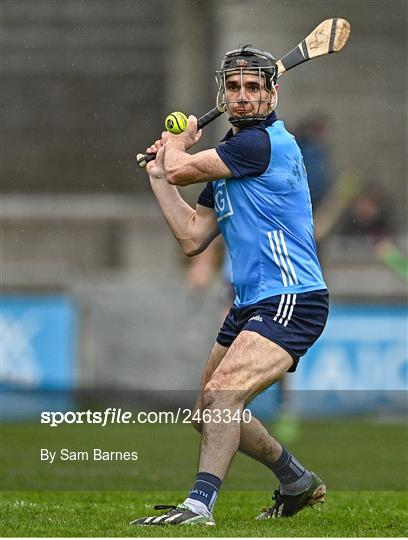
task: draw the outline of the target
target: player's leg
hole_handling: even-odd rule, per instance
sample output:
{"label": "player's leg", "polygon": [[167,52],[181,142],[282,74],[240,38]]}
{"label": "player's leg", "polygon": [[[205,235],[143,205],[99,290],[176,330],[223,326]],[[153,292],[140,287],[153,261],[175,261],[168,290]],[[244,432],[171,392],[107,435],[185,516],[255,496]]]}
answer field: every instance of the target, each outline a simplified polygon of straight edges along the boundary
{"label": "player's leg", "polygon": [[200,385],[194,409],[192,416],[193,420],[193,427],[201,433],[202,429],[201,417],[199,412],[202,411],[203,395],[204,389],[214,372],[228,351],[229,348],[221,345],[217,342],[215,342],[212,350],[209,356],[202,373]]}
{"label": "player's leg", "polygon": [[[244,423],[239,421],[245,404],[252,396],[274,382],[291,367],[293,360],[289,353],[273,342],[254,332],[242,331],[233,343],[206,384],[203,393],[202,407],[213,414],[207,414],[208,421],[203,422],[203,435],[201,448],[199,469],[207,471],[223,479],[225,475],[232,457],[240,445],[241,429],[245,429]],[[218,421],[218,410],[223,413]],[[245,437],[246,442],[253,437],[249,436]]]}
{"label": "player's leg", "polygon": [[[268,466],[279,458],[282,452],[282,447],[280,443],[270,435],[266,429],[258,419],[251,415],[250,421],[245,423],[241,423],[241,433],[239,447],[239,451]],[[215,342],[214,346],[203,371],[200,387],[193,415],[193,426],[200,432],[202,432],[202,411],[204,410],[203,399],[204,389],[217,368],[229,349]]]}
{"label": "player's leg", "polygon": [[[202,430],[202,416],[199,412],[204,410],[203,403],[203,394],[205,386],[220,363],[228,351],[231,345],[239,334],[241,330],[239,311],[233,306],[226,315],[224,322],[205,367],[204,368],[199,391],[193,417],[193,425],[200,433]],[[241,425],[241,435],[239,447],[240,451],[260,462],[268,466],[279,458],[282,452],[282,447],[278,441],[271,436],[262,424],[252,415],[250,422]],[[225,342],[225,346],[220,344]]]}
{"label": "player's leg", "polygon": [[[211,508],[214,503],[221,483],[221,479],[200,466],[199,473],[196,478],[196,482],[188,497],[183,504],[173,507],[162,516],[141,518],[131,523],[138,525],[184,524],[193,523],[205,525],[213,525],[214,521],[211,514]],[[277,460],[282,453],[282,446],[270,436],[260,422],[253,417],[249,424],[242,424],[243,431],[241,435],[239,422],[237,423],[238,431],[238,443],[242,438],[242,450],[249,455],[269,466]],[[218,369],[222,365],[229,353],[229,348],[216,343],[213,348],[204,370],[196,408],[201,413],[207,405],[208,399],[207,391],[208,386]],[[210,502],[210,506],[206,506],[199,498],[204,494]],[[292,359],[284,360],[282,368],[286,370],[291,364]],[[243,341],[246,334],[257,337],[262,337],[250,332],[244,332],[238,341]],[[268,348],[276,345],[268,340],[264,340],[270,344]],[[227,406],[232,410],[233,404],[228,401]],[[202,446],[206,447],[203,440]],[[164,509],[163,506],[156,509]],[[236,348],[235,344],[232,350]]]}
{"label": "player's leg", "polygon": [[[273,342],[256,333],[243,331],[225,354],[204,388],[202,395],[202,407],[207,410],[207,421],[203,421],[203,433],[200,456],[199,473],[194,487],[185,503],[196,512],[209,515],[221,484],[233,456],[239,447],[246,453],[268,466],[276,475],[280,482],[279,504],[261,516],[261,519],[283,515],[292,515],[306,506],[313,504],[323,497],[326,488],[319,478],[305,469],[290,453],[271,437],[262,425],[255,419],[247,424],[239,421],[245,403],[256,393],[275,381],[292,366],[293,359],[285,350]],[[223,411],[221,422],[219,411]]]}

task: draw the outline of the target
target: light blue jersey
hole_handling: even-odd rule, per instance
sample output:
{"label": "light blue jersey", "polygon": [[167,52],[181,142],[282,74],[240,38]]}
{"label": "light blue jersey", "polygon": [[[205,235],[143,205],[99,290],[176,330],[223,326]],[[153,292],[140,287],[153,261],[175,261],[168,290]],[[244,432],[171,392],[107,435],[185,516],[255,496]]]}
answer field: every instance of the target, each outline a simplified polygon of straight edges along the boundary
{"label": "light blue jersey", "polygon": [[317,255],[313,229],[312,209],[306,173],[301,153],[294,137],[287,132],[282,121],[278,120],[265,127],[270,140],[270,160],[265,171],[258,176],[212,181],[214,207],[219,225],[230,255],[232,268],[231,276],[236,293],[235,305],[239,307],[253,304],[267,297],[284,294],[297,294],[326,288]]}

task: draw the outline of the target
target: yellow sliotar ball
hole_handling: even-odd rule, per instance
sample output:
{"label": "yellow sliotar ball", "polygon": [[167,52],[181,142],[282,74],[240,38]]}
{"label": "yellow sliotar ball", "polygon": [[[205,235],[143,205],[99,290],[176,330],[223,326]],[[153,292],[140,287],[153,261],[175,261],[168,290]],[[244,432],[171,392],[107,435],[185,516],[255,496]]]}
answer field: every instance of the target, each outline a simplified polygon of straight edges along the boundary
{"label": "yellow sliotar ball", "polygon": [[165,127],[168,132],[175,134],[179,134],[186,130],[188,125],[188,120],[185,114],[181,112],[173,112],[166,117],[165,122]]}

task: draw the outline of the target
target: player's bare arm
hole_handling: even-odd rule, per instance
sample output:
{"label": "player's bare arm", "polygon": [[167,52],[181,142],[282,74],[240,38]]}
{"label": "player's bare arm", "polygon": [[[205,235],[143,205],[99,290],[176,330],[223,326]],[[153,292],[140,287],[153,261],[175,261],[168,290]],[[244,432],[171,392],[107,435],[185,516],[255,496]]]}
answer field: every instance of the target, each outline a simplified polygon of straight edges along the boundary
{"label": "player's bare arm", "polygon": [[150,162],[147,166],[147,171],[149,176],[152,189],[160,206],[162,212],[174,236],[187,256],[193,256],[202,252],[219,233],[219,230],[214,211],[199,204],[198,203],[195,210],[183,200],[178,191],[177,187],[168,183],[166,173],[164,169],[164,155],[166,151],[163,141],[156,141],[147,151],[147,153],[157,153],[155,160]]}

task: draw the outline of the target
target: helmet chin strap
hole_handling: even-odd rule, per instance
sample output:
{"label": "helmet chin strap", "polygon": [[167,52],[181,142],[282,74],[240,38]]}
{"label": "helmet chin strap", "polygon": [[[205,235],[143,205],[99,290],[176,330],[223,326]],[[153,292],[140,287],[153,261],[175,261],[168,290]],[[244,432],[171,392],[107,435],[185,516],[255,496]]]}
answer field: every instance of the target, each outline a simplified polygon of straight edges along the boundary
{"label": "helmet chin strap", "polygon": [[[274,111],[277,106],[278,102],[278,93],[276,89],[276,85],[272,80],[271,83],[271,92],[273,95],[271,96],[270,105],[270,110],[269,114],[273,111]],[[273,99],[273,104],[272,102]]]}

